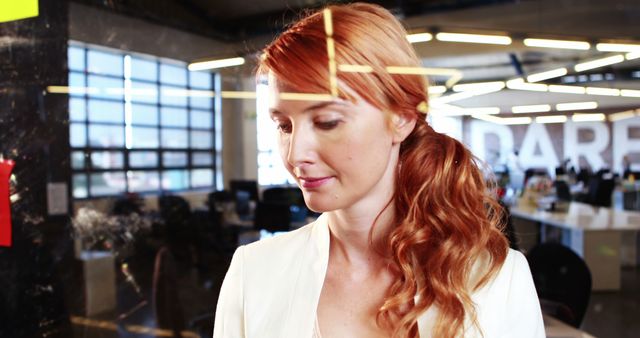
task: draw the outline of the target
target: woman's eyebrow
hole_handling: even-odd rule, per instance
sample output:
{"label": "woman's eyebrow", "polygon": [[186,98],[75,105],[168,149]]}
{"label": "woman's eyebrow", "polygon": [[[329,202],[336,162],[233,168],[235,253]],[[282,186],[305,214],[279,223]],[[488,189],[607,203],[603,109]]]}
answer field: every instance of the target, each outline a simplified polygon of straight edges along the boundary
{"label": "woman's eyebrow", "polygon": [[[336,100],[332,101],[324,101],[311,105],[307,107],[302,110],[303,113],[324,108],[328,106],[334,105],[345,106],[347,105],[346,101]],[[275,108],[271,108],[270,107],[269,112],[271,116],[278,116],[287,115],[287,114]]]}

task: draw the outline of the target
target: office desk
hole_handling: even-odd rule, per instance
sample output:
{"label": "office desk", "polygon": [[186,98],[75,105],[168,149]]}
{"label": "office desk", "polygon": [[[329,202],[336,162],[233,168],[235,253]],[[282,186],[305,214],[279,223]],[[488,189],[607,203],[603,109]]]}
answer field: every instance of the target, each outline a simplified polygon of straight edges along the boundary
{"label": "office desk", "polygon": [[[591,271],[593,290],[620,290],[620,270],[622,265],[621,252],[621,244],[624,237],[635,239],[640,227],[640,212],[620,210],[602,207],[596,207],[586,204],[572,201],[566,211],[543,211],[525,203],[520,203],[510,208],[512,216],[534,221],[544,226],[546,225],[562,229],[563,236],[562,240],[563,244],[569,246],[585,260]],[[544,229],[541,230],[542,237],[540,240],[544,241]],[[631,244],[636,247],[636,243]]]}
{"label": "office desk", "polygon": [[573,327],[559,320],[547,315],[543,315],[546,336],[549,338],[595,338],[594,336]]}

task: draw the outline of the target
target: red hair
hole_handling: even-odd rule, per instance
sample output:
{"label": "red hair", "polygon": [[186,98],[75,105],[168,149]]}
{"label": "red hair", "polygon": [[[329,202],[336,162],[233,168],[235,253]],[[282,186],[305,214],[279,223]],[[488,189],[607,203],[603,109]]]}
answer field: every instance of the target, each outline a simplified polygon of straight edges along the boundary
{"label": "red hair", "polygon": [[[452,337],[464,334],[466,317],[477,326],[471,293],[485,284],[495,275],[506,257],[508,244],[501,230],[500,220],[503,211],[488,188],[472,154],[457,140],[435,131],[429,126],[423,109],[428,99],[426,78],[416,75],[394,75],[386,71],[388,66],[420,67],[420,61],[406,38],[406,32],[400,23],[384,8],[373,4],[356,3],[327,7],[332,14],[335,60],[338,65],[367,65],[373,72],[363,73],[337,72],[337,79],[380,110],[412,117],[417,121],[415,128],[401,145],[394,198],[391,203],[395,209],[394,226],[386,242],[392,265],[398,276],[388,290],[384,303],[378,311],[377,324],[395,337],[417,337],[417,318],[432,305],[437,307],[439,316],[432,335],[438,337]],[[304,93],[330,94],[329,62],[323,12],[315,11],[291,26],[266,48],[259,65],[258,74],[272,73],[285,86]],[[349,98],[347,93],[339,91],[338,96]]]}

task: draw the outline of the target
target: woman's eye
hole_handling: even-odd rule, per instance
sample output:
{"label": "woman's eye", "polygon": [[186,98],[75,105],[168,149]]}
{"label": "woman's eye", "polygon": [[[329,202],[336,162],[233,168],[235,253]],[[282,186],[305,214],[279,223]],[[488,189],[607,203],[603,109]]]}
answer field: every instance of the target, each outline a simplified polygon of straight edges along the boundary
{"label": "woman's eye", "polygon": [[337,127],[340,122],[340,120],[331,120],[333,121],[320,122],[320,121],[315,123],[317,127],[323,130],[329,130],[334,128]]}
{"label": "woman's eye", "polygon": [[291,124],[289,123],[277,123],[277,128],[280,132],[287,133],[291,133]]}

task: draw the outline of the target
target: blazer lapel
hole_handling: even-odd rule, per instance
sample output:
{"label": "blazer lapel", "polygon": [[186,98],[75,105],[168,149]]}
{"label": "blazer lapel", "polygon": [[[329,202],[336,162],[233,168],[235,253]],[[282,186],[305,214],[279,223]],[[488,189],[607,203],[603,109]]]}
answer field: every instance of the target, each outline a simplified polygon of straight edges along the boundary
{"label": "blazer lapel", "polygon": [[301,261],[296,283],[291,291],[290,306],[285,322],[286,330],[284,337],[311,337],[316,317],[318,303],[324,280],[328,263],[329,249],[329,243],[330,239],[326,215],[322,215],[313,223],[308,242],[308,249],[301,253],[305,257]]}

